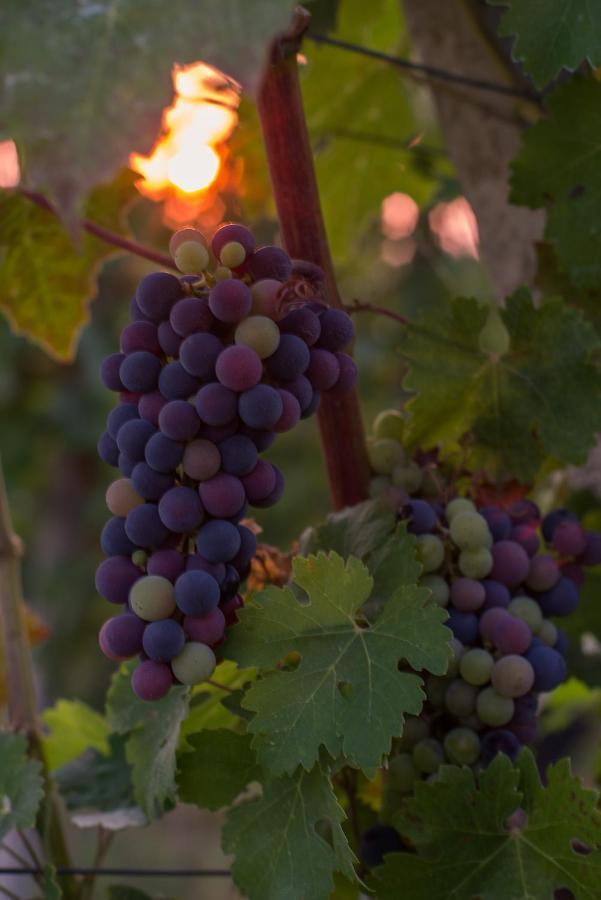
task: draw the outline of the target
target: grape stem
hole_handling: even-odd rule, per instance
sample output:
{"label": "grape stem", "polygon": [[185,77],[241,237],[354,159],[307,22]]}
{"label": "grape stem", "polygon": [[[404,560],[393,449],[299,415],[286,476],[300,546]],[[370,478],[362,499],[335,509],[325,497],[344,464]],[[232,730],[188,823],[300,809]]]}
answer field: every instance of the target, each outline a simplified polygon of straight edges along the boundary
{"label": "grape stem", "polygon": [[[162,267],[177,271],[174,263],[170,256],[161,253],[145,246],[133,240],[125,238],[102,225],[87,218],[80,219],[80,225],[83,230],[112,246],[157,264]],[[19,193],[24,197],[40,207],[57,216],[58,214],[56,208],[49,200],[39,193],[20,188]]]}
{"label": "grape stem", "polygon": [[[333,306],[344,309],[338,290],[323,219],[301,94],[296,55],[310,18],[306,10],[296,7],[289,33],[276,39],[272,45],[270,62],[266,69],[257,99],[257,103],[284,246],[292,258],[304,259],[317,264],[324,271],[326,300]],[[340,398],[323,396],[318,415],[322,445],[334,506],[340,508],[360,502],[368,497],[369,467],[360,410],[356,390]]]}
{"label": "grape stem", "polygon": [[370,303],[358,301],[356,298],[352,303],[345,306],[346,311],[351,315],[356,313],[367,312],[393,319],[403,325],[409,325],[410,323],[406,317],[387,308],[376,306]]}
{"label": "grape stem", "polygon": [[[7,686],[9,723],[14,731],[23,733],[28,739],[30,754],[41,762],[44,785],[44,797],[38,814],[37,827],[49,856],[57,866],[70,866],[70,859],[50,774],[45,761],[38,724],[31,651],[22,605],[21,564],[23,553],[23,544],[13,529],[2,466],[0,461],[0,628],[3,644]],[[66,879],[63,888],[64,896],[69,900],[77,895],[72,879]]]}

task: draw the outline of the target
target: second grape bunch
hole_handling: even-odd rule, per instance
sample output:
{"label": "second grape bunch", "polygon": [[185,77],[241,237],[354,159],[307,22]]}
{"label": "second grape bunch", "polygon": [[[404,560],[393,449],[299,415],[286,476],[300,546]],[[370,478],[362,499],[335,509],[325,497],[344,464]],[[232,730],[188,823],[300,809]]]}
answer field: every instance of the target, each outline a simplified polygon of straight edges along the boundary
{"label": "second grape bunch", "polygon": [[210,247],[198,230],[187,227],[174,235],[169,248],[182,277],[165,272],[151,273],[141,281],[131,305],[131,323],[122,331],[120,351],[105,359],[100,375],[106,387],[119,393],[119,402],[111,412],[97,448],[102,459],[122,473],[107,489],[107,505],[112,515],[102,532],[101,545],[106,557],[96,572],[98,593],[123,610],[104,624],[99,635],[102,652],[117,661],[139,656],[132,678],[133,690],[144,700],[160,700],[174,683],[193,685],[208,680],[216,665],[216,651],[241,602],[240,585],[247,576],[256,547],[255,533],[242,521],[249,507],[269,507],[281,498],[285,481],[277,466],[259,457],[278,435],[316,412],[323,392],[339,396],[354,387],[357,367],[344,350],[354,336],[351,320],[344,311],[328,307],[323,297],[323,273],[309,262],[293,261],[277,246],[258,247],[246,226],[228,223],[215,232]]}

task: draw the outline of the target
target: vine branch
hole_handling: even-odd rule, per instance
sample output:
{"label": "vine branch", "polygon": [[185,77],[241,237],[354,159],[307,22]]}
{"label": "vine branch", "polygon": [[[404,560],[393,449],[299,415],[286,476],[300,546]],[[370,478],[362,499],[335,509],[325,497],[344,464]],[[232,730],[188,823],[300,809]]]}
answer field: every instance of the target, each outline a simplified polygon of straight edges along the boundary
{"label": "vine branch", "polygon": [[[308,260],[320,266],[325,275],[325,295],[330,305],[343,308],[337,286],[323,219],[299,82],[296,54],[310,17],[303,8],[297,8],[289,33],[272,44],[271,62],[267,67],[259,93],[257,103],[284,246],[292,257]],[[365,500],[368,494],[369,470],[364,434],[357,394],[354,390],[340,399],[323,396],[318,415],[322,445],[334,506],[340,508]]]}
{"label": "vine branch", "polygon": [[368,302],[363,302],[356,299],[350,304],[348,304],[344,307],[350,316],[356,313],[366,312],[390,318],[398,322],[402,325],[406,326],[410,324],[409,320],[401,314],[387,308],[374,305]]}
{"label": "vine branch", "polygon": [[[167,268],[177,271],[173,261],[169,256],[144,246],[136,241],[125,238],[118,234],[94,221],[87,218],[81,218],[80,223],[83,230],[112,246]],[[19,188],[19,193],[28,200],[58,217],[58,213],[55,206],[43,195],[23,188]]]}

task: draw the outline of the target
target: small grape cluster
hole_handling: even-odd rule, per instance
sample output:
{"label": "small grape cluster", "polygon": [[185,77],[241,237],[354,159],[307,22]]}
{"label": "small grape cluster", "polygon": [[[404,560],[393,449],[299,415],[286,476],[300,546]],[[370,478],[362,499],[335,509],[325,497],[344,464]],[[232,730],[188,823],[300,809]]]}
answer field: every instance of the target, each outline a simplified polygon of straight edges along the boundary
{"label": "small grape cluster", "polygon": [[421,716],[408,718],[387,775],[393,793],[411,791],[416,779],[434,776],[442,762],[479,766],[486,765],[500,751],[514,758],[521,746],[535,739],[539,695],[557,687],[566,677],[567,637],[551,618],[568,616],[578,605],[584,567],[601,564],[601,535],[585,531],[573,513],[561,508],[542,516],[534,501],[519,499],[505,509],[495,505],[478,505],[468,498],[456,497],[446,502],[437,467],[425,456],[421,465],[408,458],[402,447],[403,419],[398,412],[390,409],[377,416],[368,449],[373,470],[372,493],[388,498],[416,539],[417,555],[424,569],[419,583],[430,590],[434,601],[449,611],[447,624],[453,634],[450,663],[446,676],[425,678],[426,701]]}
{"label": "small grape cluster", "polygon": [[278,246],[256,247],[252,233],[243,225],[227,224],[214,233],[210,251],[201,233],[189,227],[174,234],[169,248],[183,277],[159,271],[142,278],[131,305],[131,321],[121,333],[120,351],[104,359],[100,374],[106,387],[121,394],[98,444],[99,456],[122,473],[107,489],[106,502],[112,516],[102,530],[101,545],[107,557],[96,570],[96,588],[104,598],[126,609],[103,624],[99,639],[104,654],[117,661],[140,655],[132,677],[133,690],[144,700],[161,699],[173,683],[196,684],[209,679],[216,665],[215,651],[242,602],[239,591],[256,550],[255,533],[241,521],[249,505],[261,508],[277,503],[285,485],[279,468],[259,456],[271,445],[277,433],[286,432],[318,409],[322,392],[340,396],[352,388],[357,377],[354,361],[342,351],[354,336],[351,320],[343,310],[329,308],[322,298],[323,273],[308,262],[295,262]]}

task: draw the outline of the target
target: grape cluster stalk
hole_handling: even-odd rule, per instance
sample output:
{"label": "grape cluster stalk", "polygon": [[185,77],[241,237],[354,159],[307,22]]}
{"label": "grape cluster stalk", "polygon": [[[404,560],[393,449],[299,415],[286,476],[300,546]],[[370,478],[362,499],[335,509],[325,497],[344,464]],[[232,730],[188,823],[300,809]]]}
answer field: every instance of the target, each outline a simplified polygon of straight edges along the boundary
{"label": "grape cluster stalk", "polygon": [[182,276],[156,271],[141,280],[131,304],[131,321],[121,333],[120,351],[105,358],[100,371],[105,387],[119,393],[119,402],[111,411],[97,447],[101,460],[119,469],[121,476],[108,487],[106,500],[111,516],[101,534],[101,546],[107,557],[96,570],[96,589],[107,600],[124,610],[104,623],[98,636],[102,651],[114,661],[140,657],[131,679],[133,691],[145,701],[159,700],[175,684],[195,685],[209,679],[216,665],[218,648],[242,601],[240,586],[248,574],[256,548],[256,535],[243,521],[249,507],[264,508],[275,504],[283,495],[284,478],[277,466],[261,457],[277,437],[317,411],[322,394],[341,395],[353,388],[358,370],[344,350],[353,337],[353,325],[347,313],[329,307],[323,298],[323,273],[311,263],[293,260],[278,246],[256,247],[252,233],[242,224],[226,224],[216,231],[209,246],[199,231],[188,227],[172,235],[169,249]]}
{"label": "grape cluster stalk", "polygon": [[420,716],[409,716],[389,762],[386,802],[392,810],[420,779],[435,778],[442,763],[484,767],[500,752],[514,759],[522,746],[534,742],[541,695],[554,689],[566,679],[567,637],[555,620],[571,615],[578,606],[584,568],[601,563],[601,535],[585,530],[572,511],[557,508],[543,516],[535,503],[528,499],[515,500],[506,507],[480,504],[458,495],[443,503],[439,476],[429,459],[410,459],[402,447],[404,420],[397,410],[385,410],[376,418],[368,448],[372,470],[372,495],[388,499],[415,538],[417,556],[422,566],[420,584],[431,592],[432,601],[449,610],[447,624],[453,633],[448,671],[444,677],[425,677],[426,700]]}

